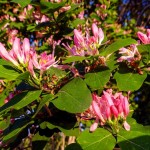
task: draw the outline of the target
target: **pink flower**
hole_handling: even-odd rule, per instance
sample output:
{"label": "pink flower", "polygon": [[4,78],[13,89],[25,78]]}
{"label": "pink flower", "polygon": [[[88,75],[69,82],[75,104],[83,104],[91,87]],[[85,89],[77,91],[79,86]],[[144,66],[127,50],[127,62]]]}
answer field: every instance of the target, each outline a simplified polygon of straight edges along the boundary
{"label": "pink flower", "polygon": [[139,31],[138,33],[137,31],[137,35],[140,40],[141,40],[143,44],[150,44],[150,29],[147,29],[147,34],[145,34]]}
{"label": "pink flower", "polygon": [[30,51],[31,51],[29,39],[28,38],[24,38],[22,48],[24,55],[24,59],[25,63],[29,63],[28,62],[30,58]]}
{"label": "pink flower", "polygon": [[34,78],[37,78],[35,73],[34,70],[33,63],[31,59],[30,58],[28,66],[28,70]]}
{"label": "pink flower", "polygon": [[54,66],[54,68],[57,63],[57,61],[55,61],[54,54],[54,53],[47,55],[47,52],[40,53],[42,54],[39,56],[37,56],[36,52],[34,52],[31,54],[32,64],[33,64],[35,68],[40,69],[42,71],[44,71],[48,69],[53,66]]}
{"label": "pink flower", "polygon": [[104,34],[101,28],[98,28],[96,24],[94,22],[92,25],[92,31],[96,41],[100,46],[101,43],[104,39]]}
{"label": "pink flower", "polygon": [[14,41],[13,46],[12,48],[14,57],[19,60],[20,63],[24,63],[24,55],[22,50],[21,49],[20,39],[16,37]]}
{"label": "pink flower", "polygon": [[92,26],[92,31],[94,36],[90,36],[89,29],[87,29],[85,37],[84,34],[83,36],[81,32],[76,29],[74,29],[74,43],[73,47],[71,47],[67,44],[63,44],[63,45],[71,54],[72,55],[79,56],[94,55],[98,55],[99,53],[98,48],[100,47],[101,43],[102,42],[104,38],[104,34],[102,30],[102,29],[97,27],[96,24],[93,23]]}
{"label": "pink flower", "polygon": [[84,11],[81,11],[78,15],[79,20],[80,19],[84,19]]}
{"label": "pink flower", "polygon": [[2,58],[11,62],[16,66],[19,66],[17,65],[22,64],[23,66],[27,65],[30,58],[30,52],[32,51],[30,47],[29,39],[25,38],[23,41],[23,44],[21,44],[20,39],[16,37],[15,37],[12,48],[9,52],[7,51],[6,50],[2,44],[0,42],[0,55]]}
{"label": "pink flower", "polygon": [[8,52],[5,48],[1,42],[0,45],[0,56],[4,59],[11,62],[16,66],[18,66],[19,65],[15,58],[11,55],[11,51]]}
{"label": "pink flower", "polygon": [[128,48],[120,48],[119,50],[119,54],[124,54],[124,55],[120,57],[117,61],[119,62],[126,61],[130,62],[138,60],[142,59],[141,58],[141,57],[140,53],[139,53],[137,48],[135,44],[134,44],[130,45],[131,46],[127,49]]}
{"label": "pink flower", "polygon": [[81,33],[82,32],[80,32],[76,29],[74,29],[74,42],[77,47],[80,46],[80,47],[84,46],[84,39]]}
{"label": "pink flower", "polygon": [[42,15],[42,17],[40,21],[40,23],[46,22],[49,21],[49,18],[44,15]]}

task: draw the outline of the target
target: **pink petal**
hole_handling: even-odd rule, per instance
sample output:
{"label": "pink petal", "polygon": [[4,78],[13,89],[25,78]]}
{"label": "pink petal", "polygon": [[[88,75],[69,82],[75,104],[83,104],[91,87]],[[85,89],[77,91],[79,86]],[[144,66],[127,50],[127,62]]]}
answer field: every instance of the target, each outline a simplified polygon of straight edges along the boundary
{"label": "pink petal", "polygon": [[31,57],[33,65],[36,67],[34,68],[40,69],[40,64],[39,66],[37,55],[35,51],[33,52],[34,51],[30,52]]}
{"label": "pink petal", "polygon": [[107,93],[108,92],[103,91],[104,96],[107,101],[109,105],[110,106],[114,105],[113,101],[111,97],[111,94]]}
{"label": "pink petal", "polygon": [[34,72],[32,60],[29,60],[28,66],[28,70],[31,74],[32,76],[36,78],[35,72]]}
{"label": "pink petal", "polygon": [[26,60],[27,63],[29,59],[30,46],[30,43],[28,38],[24,38],[23,43],[23,49]]}
{"label": "pink petal", "polygon": [[114,105],[110,107],[112,113],[117,119],[118,115],[118,110],[117,109]]}
{"label": "pink petal", "polygon": [[124,115],[127,116],[128,115],[130,110],[129,109],[129,103],[127,97],[124,97],[123,105]]}
{"label": "pink petal", "polygon": [[140,40],[145,44],[148,44],[149,42],[147,35],[142,33],[143,32],[137,32],[137,35]]}
{"label": "pink petal", "polygon": [[1,42],[0,45],[0,55],[3,59],[11,61],[15,66],[18,66],[18,62],[13,58],[11,56],[5,48]]}
{"label": "pink petal", "polygon": [[130,125],[125,121],[123,125],[126,130],[129,131],[130,131]]}
{"label": "pink petal", "polygon": [[98,32],[99,40],[99,44],[101,44],[101,43],[104,39],[104,33],[100,27]]}
{"label": "pink petal", "polygon": [[15,57],[19,59],[18,60],[21,62],[19,63],[23,63],[22,52],[20,44],[20,39],[16,37],[13,44],[13,49]]}
{"label": "pink petal", "polygon": [[81,33],[76,29],[74,29],[74,42],[76,46],[79,46],[84,43],[84,39]]}
{"label": "pink petal", "polygon": [[98,125],[98,120],[97,120],[91,125],[90,130],[90,132],[93,132],[97,129]]}
{"label": "pink petal", "polygon": [[7,50],[5,48],[1,42],[0,45],[0,55],[3,59],[8,60],[9,60],[9,54]]}
{"label": "pink petal", "polygon": [[92,101],[92,107],[95,113],[99,118],[102,122],[106,122],[105,121],[99,108],[98,104],[94,101]]}
{"label": "pink petal", "polygon": [[150,44],[150,29],[147,29],[147,33],[148,39],[149,40],[148,44]]}
{"label": "pink petal", "polygon": [[[92,25],[92,31],[95,38],[97,39],[98,37],[98,28],[96,24],[94,22]],[[98,40],[96,40],[96,41],[97,41]]]}

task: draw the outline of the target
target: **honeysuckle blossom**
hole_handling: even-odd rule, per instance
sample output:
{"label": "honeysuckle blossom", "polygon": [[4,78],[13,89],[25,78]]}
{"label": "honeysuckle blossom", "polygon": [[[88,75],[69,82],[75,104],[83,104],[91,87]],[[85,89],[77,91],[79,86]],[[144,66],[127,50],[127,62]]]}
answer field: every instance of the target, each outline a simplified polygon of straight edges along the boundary
{"label": "honeysuckle blossom", "polygon": [[23,44],[21,44],[20,39],[16,37],[15,38],[15,39],[13,43],[12,49],[9,51],[7,51],[4,47],[2,43],[0,43],[0,56],[6,60],[8,60],[14,64],[16,66],[20,65],[18,64],[23,64],[23,65],[28,63],[29,59],[30,46],[29,39],[25,38],[23,41]]}
{"label": "honeysuckle blossom", "polygon": [[141,57],[140,53],[139,53],[137,48],[135,44],[132,44],[132,46],[131,44],[129,48],[123,48],[119,49],[119,54],[123,54],[123,56],[121,56],[118,60],[118,62],[121,62],[125,60],[129,62],[137,60],[140,60],[141,58]]}
{"label": "honeysuckle blossom", "polygon": [[47,55],[47,52],[45,52],[41,53],[38,57],[37,55],[34,51],[31,55],[32,64],[33,64],[35,68],[40,69],[42,71],[44,71],[48,69],[52,66],[56,66],[54,65],[57,64],[57,61],[55,61],[54,52],[51,54]]}
{"label": "honeysuckle blossom", "polygon": [[11,62],[16,66],[18,66],[19,65],[17,61],[11,53],[13,53],[11,49],[11,51],[7,51],[2,43],[0,43],[0,57],[1,57],[6,60]]}
{"label": "honeysuckle blossom", "polygon": [[[107,91],[103,91],[103,93],[101,97],[94,93],[92,95],[92,99],[93,97],[92,103],[89,109],[84,113],[82,113],[86,116],[85,119],[95,119],[95,122],[91,125],[90,130],[92,132],[97,128],[99,123],[101,124],[99,125],[104,125],[106,124],[112,126],[117,126],[118,123],[121,122],[125,129],[128,131],[130,130],[130,125],[126,122],[126,118],[129,113],[129,106],[128,97],[124,96],[123,96],[121,92],[119,93],[112,94],[112,89],[108,89]],[[116,122],[117,120],[117,124]]]}
{"label": "honeysuckle blossom", "polygon": [[20,39],[16,37],[13,44],[12,49],[9,51],[6,50],[2,43],[0,43],[0,55],[2,58],[11,62],[16,66],[19,68],[20,66],[25,68],[27,70],[35,77],[36,77],[35,75],[34,68],[38,69],[42,71],[44,71],[48,69],[52,66],[58,67],[56,65],[58,61],[55,61],[54,55],[54,51],[53,53],[48,55],[47,52],[44,52],[39,55],[38,55],[34,49],[30,47],[29,39],[26,38],[24,39],[22,44],[21,45]]}
{"label": "honeysuckle blossom", "polygon": [[99,53],[98,49],[101,44],[101,42],[102,42],[104,38],[104,34],[101,28],[98,28],[96,24],[93,23],[92,26],[92,30],[93,36],[90,36],[89,30],[87,31],[85,36],[83,36],[81,32],[76,29],[74,29],[74,45],[75,46],[71,47],[67,44],[65,45],[64,43],[63,45],[70,53],[72,55],[79,56],[94,55],[98,55]]}
{"label": "honeysuckle blossom", "polygon": [[138,33],[137,31],[137,35],[140,40],[141,40],[143,44],[150,44],[150,29],[147,29],[147,34],[145,34],[139,31]]}

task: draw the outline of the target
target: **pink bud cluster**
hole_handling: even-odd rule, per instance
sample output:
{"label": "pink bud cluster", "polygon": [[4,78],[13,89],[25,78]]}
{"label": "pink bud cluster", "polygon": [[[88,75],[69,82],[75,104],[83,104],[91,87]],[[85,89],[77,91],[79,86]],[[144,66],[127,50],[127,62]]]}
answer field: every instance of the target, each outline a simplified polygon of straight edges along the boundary
{"label": "pink bud cluster", "polygon": [[130,126],[129,125],[126,121],[126,118],[129,113],[129,105],[128,98],[121,93],[121,92],[113,94],[112,91],[112,89],[110,89],[106,91],[103,91],[103,95],[101,97],[94,93],[92,95],[93,98],[92,103],[89,109],[85,114],[88,113],[88,116],[90,116],[90,118],[95,118],[95,122],[91,125],[90,130],[91,132],[95,131],[98,126],[98,124],[102,125],[102,126],[106,124],[112,126],[117,126],[118,124],[118,122],[122,122],[125,129],[128,131],[130,130]]}
{"label": "pink bud cluster", "polygon": [[138,33],[137,31],[137,35],[140,40],[141,40],[143,44],[150,44],[150,29],[147,29],[147,34],[145,34],[139,31]]}
{"label": "pink bud cluster", "polygon": [[44,52],[39,55],[36,53],[35,49],[30,47],[29,39],[25,38],[23,41],[23,43],[21,43],[19,38],[16,37],[13,43],[12,49],[9,51],[6,50],[2,43],[0,43],[0,56],[4,59],[13,63],[17,68],[22,70],[26,69],[28,71],[35,77],[36,77],[34,72],[34,68],[38,69],[43,72],[44,71],[48,69],[52,66],[53,66],[58,62],[55,62],[54,53],[48,55],[46,52]]}
{"label": "pink bud cluster", "polygon": [[98,28],[96,24],[94,22],[92,25],[92,30],[93,36],[90,36],[89,30],[87,31],[85,36],[83,36],[81,32],[76,29],[74,29],[74,45],[75,46],[71,47],[67,44],[68,45],[63,44],[68,51],[69,51],[71,55],[80,56],[92,55],[96,55],[100,53],[99,52],[98,49],[101,44],[101,42],[102,42],[104,38],[104,34],[101,28]]}

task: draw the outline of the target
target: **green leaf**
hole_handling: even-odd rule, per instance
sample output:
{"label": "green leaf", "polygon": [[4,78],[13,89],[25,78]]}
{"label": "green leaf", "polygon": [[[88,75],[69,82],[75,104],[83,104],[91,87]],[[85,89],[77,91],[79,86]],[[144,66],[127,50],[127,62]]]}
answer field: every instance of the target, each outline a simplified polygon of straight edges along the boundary
{"label": "green leaf", "polygon": [[64,6],[65,4],[65,2],[55,3],[42,1],[40,3],[41,8],[41,12],[44,13],[48,13],[48,12],[52,13],[57,10]]}
{"label": "green leaf", "polygon": [[120,130],[119,134],[117,136],[117,141],[121,149],[122,150],[148,150],[150,149],[149,145],[150,139],[150,126],[144,126],[137,124],[134,120],[134,119],[131,120],[134,122],[127,122],[130,124],[131,128],[131,130],[129,131],[124,130]]}
{"label": "green leaf", "polygon": [[124,91],[134,91],[139,89],[142,85],[147,76],[147,74],[145,73],[141,75],[136,72],[135,73],[132,69],[126,68],[122,66],[119,69],[119,71],[115,73],[114,78],[116,79],[117,85],[119,89],[119,90]]}
{"label": "green leaf", "polygon": [[[61,131],[67,136],[76,136],[77,137],[79,135],[80,131],[79,132],[79,127],[77,127],[77,124],[72,127],[67,129],[67,128],[59,126],[61,125],[56,125],[49,122],[44,122],[47,128],[48,126],[49,129],[53,129],[57,128]],[[65,126],[70,126],[68,124]]]}
{"label": "green leaf", "polygon": [[100,51],[100,55],[106,56],[113,53],[123,47],[127,46],[131,44],[135,44],[138,42],[136,40],[129,38],[125,39],[120,39],[110,45],[105,49],[101,52]]}
{"label": "green leaf", "polygon": [[15,28],[20,29],[24,27],[24,24],[21,22],[11,22],[10,25],[11,28]]}
{"label": "green leaf", "polygon": [[110,70],[113,70],[119,67],[118,66],[116,59],[117,60],[116,54],[114,53],[107,59],[106,64],[106,66],[109,67]]}
{"label": "green leaf", "polygon": [[[57,18],[57,22],[59,22],[63,21],[67,19],[68,21],[68,18],[72,16],[72,14],[79,14],[82,10],[83,12],[83,8],[81,7],[80,6],[84,3],[78,3],[80,4],[75,3],[77,4],[73,4],[69,5],[72,7],[70,9],[66,11],[59,14]],[[78,24],[84,24],[82,23],[85,22],[85,21],[86,20],[82,19],[77,18],[78,22],[79,20]],[[75,24],[73,22],[75,21],[71,20],[73,21],[69,23],[72,25]],[[76,24],[74,27],[73,25],[74,28],[77,24]],[[77,20],[76,22],[77,23]]]}
{"label": "green leaf", "polygon": [[118,139],[117,142],[119,145],[121,149],[122,150],[149,150],[150,133],[150,126],[144,126],[140,124],[137,123],[136,120],[130,117],[127,117],[127,121],[130,125],[131,126],[131,130],[130,131],[126,131],[125,129],[120,130],[120,131],[117,138]]}
{"label": "green leaf", "polygon": [[21,5],[23,7],[28,6],[26,5],[30,4],[31,0],[12,0],[11,2],[17,3]]}
{"label": "green leaf", "polygon": [[73,143],[69,145],[64,149],[67,150],[82,150],[81,146],[77,143]]}
{"label": "green leaf", "polygon": [[58,79],[62,78],[66,76],[66,72],[60,69],[52,67],[49,67],[51,68],[47,70],[47,74],[50,74],[52,78],[53,74],[54,75],[58,78],[60,78]]}
{"label": "green leaf", "polygon": [[141,45],[137,46],[138,49],[142,57],[142,61],[147,64],[150,63],[150,44],[145,44],[147,45]]}
{"label": "green leaf", "polygon": [[8,3],[8,1],[6,0],[0,0],[0,3]]}
{"label": "green leaf", "polygon": [[1,113],[11,108],[13,108],[17,110],[18,110],[26,106],[35,100],[40,96],[41,92],[40,90],[36,90],[38,91],[34,91],[24,92],[19,94],[14,97],[7,103],[0,108],[0,113]]}
{"label": "green leaf", "polygon": [[51,94],[49,94],[45,96],[40,102],[40,104],[39,104],[35,114],[34,113],[33,119],[37,114],[42,108],[46,103],[47,102],[53,99],[55,97]]}
{"label": "green leaf", "polygon": [[5,89],[0,93],[0,108],[3,104],[4,105],[5,100],[8,96],[10,92],[11,93],[18,84],[20,84],[20,82],[18,81],[14,82],[10,81],[11,82],[7,82]]}
{"label": "green leaf", "polygon": [[85,76],[85,81],[87,84],[88,85],[89,85],[92,90],[103,89],[106,84],[109,80],[110,79],[111,71],[109,70],[101,70],[103,71],[92,73],[87,73]]}
{"label": "green leaf", "polygon": [[89,90],[83,80],[79,78],[76,78],[74,79],[60,89],[58,93],[58,98],[52,101],[52,102],[58,109],[66,111],[72,113],[76,113],[83,112],[89,107],[92,100],[91,94]]}
{"label": "green leaf", "polygon": [[40,135],[38,131],[33,137],[32,140],[32,150],[42,150],[45,146],[49,140],[49,137],[43,136]]}
{"label": "green leaf", "polygon": [[8,140],[12,138],[18,134],[20,133],[18,132],[21,132],[24,128],[30,124],[34,123],[32,122],[34,121],[30,121],[26,119],[21,120],[22,119],[15,121],[15,122],[12,126],[7,128],[4,132],[4,135],[3,142],[7,142]]}
{"label": "green leaf", "polygon": [[71,22],[74,28],[75,27],[77,27],[80,23],[80,25],[85,24],[85,20],[84,19],[80,19],[79,18],[75,19],[75,20]]}
{"label": "green leaf", "polygon": [[14,80],[20,75],[17,71],[16,71],[10,66],[4,66],[0,65],[0,79]]}
{"label": "green leaf", "polygon": [[9,120],[4,119],[6,120],[1,120],[0,123],[0,130],[3,130],[7,128],[9,124],[8,121]]}
{"label": "green leaf", "polygon": [[3,65],[12,66],[12,63],[3,59],[0,59],[0,65]]}
{"label": "green leaf", "polygon": [[21,74],[15,79],[18,80],[27,80],[29,77],[30,73],[29,72],[25,72]]}
{"label": "green leaf", "polygon": [[80,136],[77,138],[77,142],[79,143],[82,148],[82,150],[113,150],[114,146],[115,148],[116,141],[115,139],[110,132],[105,129],[101,128],[98,128],[97,130],[92,133],[91,133],[87,130],[82,132]]}
{"label": "green leaf", "polygon": [[83,56],[70,56],[72,57],[68,57],[64,62],[63,60],[63,64],[77,61],[81,62],[87,58]]}
{"label": "green leaf", "polygon": [[121,150],[149,150],[149,147],[150,135],[145,135],[144,133],[137,131],[130,131],[128,134],[127,131],[123,131],[125,132],[120,132],[118,135],[118,143],[121,148]]}

